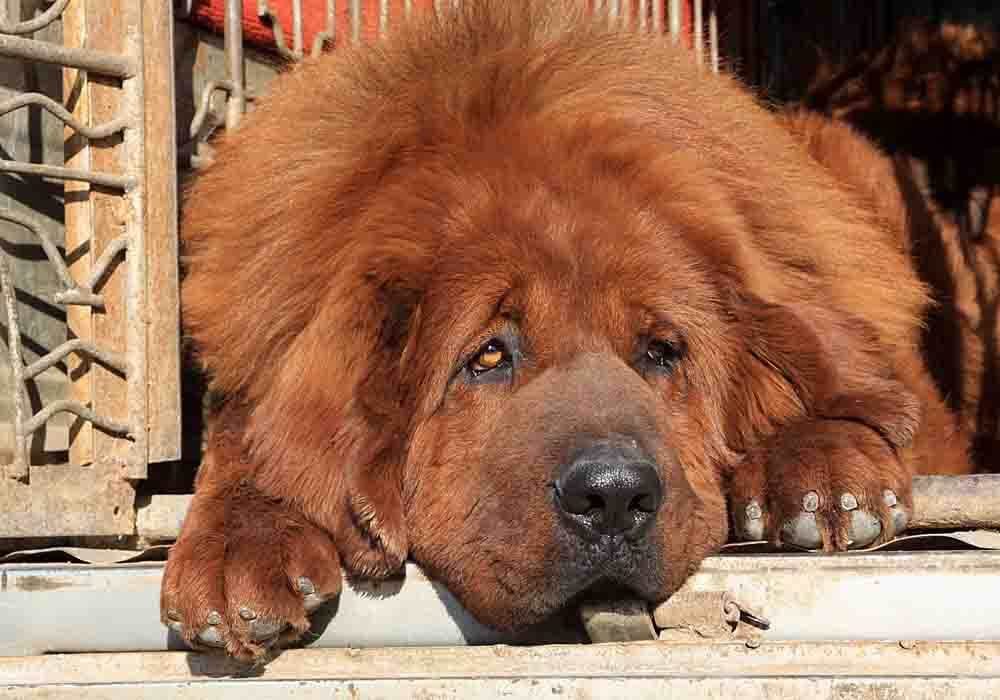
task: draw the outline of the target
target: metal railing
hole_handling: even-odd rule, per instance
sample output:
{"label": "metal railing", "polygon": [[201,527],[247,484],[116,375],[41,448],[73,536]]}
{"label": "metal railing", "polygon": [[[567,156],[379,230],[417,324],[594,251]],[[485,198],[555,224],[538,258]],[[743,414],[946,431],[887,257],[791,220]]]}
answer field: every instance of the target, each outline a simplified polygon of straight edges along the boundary
{"label": "metal railing", "polygon": [[[230,129],[237,127],[247,104],[247,91],[244,78],[243,7],[241,0],[225,0],[224,31],[228,77],[206,83],[188,132],[194,143],[193,168],[202,167],[211,161],[211,148],[206,142],[213,131],[205,127],[213,112],[213,99],[220,93],[226,97],[224,125]],[[684,0],[591,0],[593,12],[605,14],[609,20],[655,33],[668,32],[675,42],[680,42],[684,34]],[[312,0],[316,4],[324,3],[325,27],[314,36],[308,55],[316,56],[346,36],[354,43],[363,41],[368,11],[376,12],[375,37],[380,38],[387,36],[396,17],[391,9],[398,4],[387,0],[366,3],[362,0],[347,0],[348,32],[341,32],[337,24],[338,0]],[[268,0],[257,0],[257,19],[273,31],[276,52],[283,58],[293,62],[305,59],[304,0],[291,0],[291,32],[287,31]],[[690,0],[692,44],[698,63],[718,72],[720,63],[717,0]],[[196,0],[177,0],[177,12],[180,17],[191,16]],[[463,0],[433,0],[432,9],[439,12],[449,3],[457,5]],[[409,18],[415,9],[413,0],[403,0],[402,17]]]}
{"label": "metal railing", "polygon": [[[56,244],[32,217],[0,211],[0,219],[31,232],[56,272],[63,289],[55,295],[54,303],[63,307],[77,306],[100,310],[105,307],[104,295],[95,290],[113,273],[124,256],[125,282],[125,352],[102,349],[96,342],[81,338],[69,339],[29,365],[24,362],[21,340],[22,330],[8,252],[0,252],[0,281],[7,314],[7,347],[13,382],[13,457],[5,475],[24,480],[28,475],[29,440],[54,414],[67,412],[130,444],[124,451],[125,474],[133,478],[145,477],[147,460],[146,423],[146,279],[144,241],[144,196],[143,43],[139,40],[142,21],[141,0],[125,4],[123,22],[126,29],[125,52],[119,54],[90,49],[61,46],[25,37],[61,20],[72,0],[57,0],[49,8],[31,20],[12,22],[0,9],[0,56],[79,69],[118,80],[122,94],[116,116],[100,124],[87,125],[45,94],[25,93],[0,103],[0,116],[33,106],[40,107],[64,123],[67,129],[90,142],[120,135],[122,156],[118,173],[0,159],[0,172],[70,182],[80,182],[114,192],[124,204],[120,233],[98,250],[88,241],[93,261],[86,280],[75,280]],[[53,401],[35,412],[28,401],[28,382],[74,353],[99,364],[121,377],[126,385],[125,415],[106,415],[94,409],[90,402],[76,398]]]}

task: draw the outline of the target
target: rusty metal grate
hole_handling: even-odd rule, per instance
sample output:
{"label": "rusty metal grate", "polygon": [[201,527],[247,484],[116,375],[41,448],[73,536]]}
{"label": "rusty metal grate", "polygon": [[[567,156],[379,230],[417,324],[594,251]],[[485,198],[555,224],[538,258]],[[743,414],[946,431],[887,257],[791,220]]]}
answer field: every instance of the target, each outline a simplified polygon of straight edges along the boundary
{"label": "rusty metal grate", "polygon": [[[61,253],[46,233],[29,218],[2,212],[0,218],[23,227],[36,236],[65,288],[53,299],[57,304],[105,308],[105,298],[93,288],[106,277],[121,252],[127,255],[128,319],[140,320],[145,308],[143,250],[142,128],[141,109],[135,109],[142,102],[141,43],[132,41],[130,54],[116,55],[93,50],[63,48],[16,36],[33,33],[60,19],[70,0],[60,0],[36,19],[15,23],[0,20],[0,54],[28,60],[60,64],[121,78],[124,101],[120,115],[108,121],[88,128],[64,108],[43,94],[26,94],[0,103],[0,116],[31,105],[40,105],[86,139],[100,139],[121,133],[127,142],[127,157],[121,174],[4,160],[0,162],[0,171],[70,181],[85,182],[115,190],[128,202],[124,231],[105,246],[87,279],[81,283],[74,280]],[[7,476],[20,479],[28,476],[28,438],[57,412],[69,412],[131,443],[127,459],[128,473],[145,476],[145,393],[141,383],[144,374],[146,350],[145,339],[140,337],[140,323],[129,323],[129,347],[125,354],[101,349],[95,342],[79,339],[69,340],[30,365],[25,365],[21,349],[21,328],[8,257],[0,255],[0,278],[7,312],[8,350],[14,386],[14,432],[13,461]],[[100,415],[78,399],[58,400],[33,413],[29,405],[25,383],[73,353],[78,353],[98,361],[121,375],[128,383],[128,416],[123,420]],[[134,12],[128,21],[130,31],[136,32]]]}
{"label": "rusty metal grate", "polygon": [[[64,104],[41,92],[27,91],[0,101],[0,120],[26,110],[43,110],[64,125],[64,162],[60,165],[12,159],[0,159],[0,175],[26,183],[63,182],[65,253],[39,214],[0,209],[0,222],[30,234],[56,275],[58,290],[45,301],[66,314],[66,338],[30,363],[25,358],[23,338],[30,338],[19,310],[21,304],[12,269],[19,261],[5,249],[0,254],[0,279],[5,309],[7,356],[10,368],[12,442],[9,460],[0,473],[0,503],[12,518],[0,525],[0,536],[131,534],[135,527],[129,488],[103,492],[112,517],[75,525],[60,510],[58,493],[34,500],[30,492],[36,469],[55,470],[32,459],[32,442],[55,415],[72,415],[67,456],[70,467],[101,467],[94,474],[78,473],[79,480],[108,479],[123,482],[147,478],[149,462],[179,458],[179,334],[177,320],[176,186],[173,144],[171,14],[169,4],[124,0],[89,3],[84,0],[47,0],[30,19],[13,20],[0,8],[0,56],[25,64],[47,65],[62,69]],[[39,402],[32,382],[55,366],[66,367],[68,397]],[[39,39],[37,33],[51,37],[53,27],[61,27],[62,42]],[[147,93],[147,78],[152,78],[156,94]]]}

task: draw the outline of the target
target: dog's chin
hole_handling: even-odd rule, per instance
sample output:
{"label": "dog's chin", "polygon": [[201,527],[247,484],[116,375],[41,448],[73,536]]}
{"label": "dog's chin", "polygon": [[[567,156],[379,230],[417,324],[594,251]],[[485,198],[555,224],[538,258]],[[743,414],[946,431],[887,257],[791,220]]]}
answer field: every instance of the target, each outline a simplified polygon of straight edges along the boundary
{"label": "dog's chin", "polygon": [[546,623],[557,617],[574,614],[580,604],[603,601],[642,600],[651,603],[661,602],[669,596],[659,574],[620,560],[616,562],[610,561],[604,569],[586,571],[573,567],[560,572],[554,571],[541,587],[534,589],[526,586],[515,590],[499,581],[493,589],[493,595],[467,597],[456,591],[460,600],[469,612],[481,623],[505,633],[523,633]]}

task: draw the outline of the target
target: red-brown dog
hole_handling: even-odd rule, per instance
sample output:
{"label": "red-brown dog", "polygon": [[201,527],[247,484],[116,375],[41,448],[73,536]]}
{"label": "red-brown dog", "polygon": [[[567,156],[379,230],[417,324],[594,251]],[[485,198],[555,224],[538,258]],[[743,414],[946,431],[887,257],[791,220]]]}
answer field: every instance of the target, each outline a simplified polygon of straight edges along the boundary
{"label": "red-brown dog", "polygon": [[802,68],[815,64],[802,106],[846,122],[891,154],[896,178],[906,199],[909,218],[908,244],[921,279],[929,286],[935,305],[925,320],[923,344],[928,367],[960,425],[976,438],[971,455],[979,470],[992,470],[1000,450],[1000,281],[1000,36],[983,27],[909,20],[885,46],[859,55],[839,69],[808,52],[795,56]]}
{"label": "red-brown dog", "polygon": [[189,272],[184,293],[184,317],[221,401],[189,516],[168,563],[163,590],[163,620],[194,644],[222,646],[238,657],[259,659],[271,637],[298,635],[315,605],[340,591],[340,567],[365,578],[391,575],[409,556],[445,585],[484,623],[508,629],[539,621],[589,590],[625,589],[651,602],[665,599],[728,537],[727,512],[738,535],[836,551],[888,540],[906,526],[914,472],[968,471],[967,447],[920,357],[919,337],[928,297],[904,249],[906,213],[888,163],[848,128],[811,117],[778,120],[730,79],[699,71],[684,49],[589,19],[567,2],[488,0],[397,30],[386,43],[335,52],[281,77],[274,93],[219,150],[218,161],[192,189],[184,220]]}

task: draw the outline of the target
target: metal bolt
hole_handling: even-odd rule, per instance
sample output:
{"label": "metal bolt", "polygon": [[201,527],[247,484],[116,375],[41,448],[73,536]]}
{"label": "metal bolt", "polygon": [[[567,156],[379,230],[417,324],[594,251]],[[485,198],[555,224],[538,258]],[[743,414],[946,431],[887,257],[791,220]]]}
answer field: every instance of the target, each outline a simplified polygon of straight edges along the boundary
{"label": "metal bolt", "polygon": [[208,615],[206,619],[207,624],[214,626],[222,624],[223,619],[221,614],[216,611],[211,611]]}
{"label": "metal bolt", "polygon": [[896,494],[891,490],[888,489],[883,492],[883,498],[884,502],[887,507],[893,507],[897,505],[898,501]]}
{"label": "metal bolt", "polygon": [[840,496],[840,505],[842,510],[849,511],[856,509],[859,505],[856,497],[852,493],[846,492]]}
{"label": "metal bolt", "polygon": [[746,640],[745,644],[747,648],[752,649],[756,649],[760,647],[761,643],[760,639],[756,638],[751,638]]}
{"label": "metal bolt", "polygon": [[803,499],[803,509],[807,512],[814,512],[818,509],[819,503],[819,496],[815,491],[811,491],[806,493]]}
{"label": "metal bolt", "polygon": [[759,520],[762,516],[762,510],[760,506],[757,502],[753,501],[746,506],[746,516],[751,520]]}
{"label": "metal bolt", "polygon": [[242,619],[248,621],[254,620],[257,616],[253,611],[246,607],[241,607],[239,610],[239,614]]}

